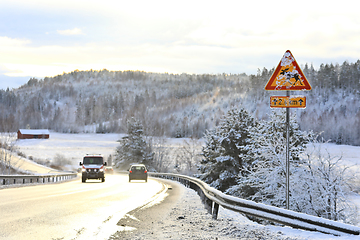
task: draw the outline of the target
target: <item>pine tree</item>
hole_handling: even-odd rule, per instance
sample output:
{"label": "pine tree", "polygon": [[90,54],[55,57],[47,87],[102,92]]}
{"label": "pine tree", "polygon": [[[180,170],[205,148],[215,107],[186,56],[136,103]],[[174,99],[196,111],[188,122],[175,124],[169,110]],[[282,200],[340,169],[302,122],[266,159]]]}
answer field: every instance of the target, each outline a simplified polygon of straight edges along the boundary
{"label": "pine tree", "polygon": [[151,144],[149,144],[145,141],[143,133],[143,126],[139,121],[134,118],[130,118],[127,122],[127,131],[128,135],[119,140],[120,146],[117,147],[114,161],[116,167],[124,170],[128,168],[132,163],[141,163],[146,165],[150,167],[153,162],[153,158],[154,154],[152,150]]}
{"label": "pine tree", "polygon": [[219,190],[225,191],[230,187],[236,184],[239,176],[246,174],[246,170],[249,165],[248,158],[246,158],[249,135],[248,128],[254,125],[254,119],[243,109],[231,109],[222,120],[220,124],[216,129],[209,131],[205,134],[205,146],[202,151],[203,158],[200,163],[199,170],[201,173],[198,177]]}
{"label": "pine tree", "polygon": [[[251,168],[251,172],[246,178],[239,181],[239,185],[232,189],[233,194],[248,198],[257,201],[276,206],[285,206],[286,184],[286,129],[285,112],[273,111],[269,121],[260,121],[256,127],[250,129],[251,139],[249,146],[249,152],[247,156],[253,159],[253,163]],[[296,121],[296,117],[294,114],[290,120],[290,127],[289,138],[290,148],[290,174],[295,174],[298,168],[301,163],[300,154],[304,152],[309,139],[307,133],[301,131]],[[251,189],[251,191],[238,191],[243,188]]]}

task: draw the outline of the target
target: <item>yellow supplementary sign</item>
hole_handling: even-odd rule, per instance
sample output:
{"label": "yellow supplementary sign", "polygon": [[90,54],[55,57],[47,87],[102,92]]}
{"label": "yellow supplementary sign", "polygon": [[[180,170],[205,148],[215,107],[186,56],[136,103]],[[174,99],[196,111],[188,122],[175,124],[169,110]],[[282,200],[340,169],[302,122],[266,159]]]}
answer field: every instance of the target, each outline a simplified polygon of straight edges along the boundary
{"label": "yellow supplementary sign", "polygon": [[289,50],[287,50],[284,55],[273,74],[267,84],[264,90],[311,90],[311,87],[305,76],[300,68],[297,63],[295,59]]}
{"label": "yellow supplementary sign", "polygon": [[270,99],[270,107],[273,108],[306,108],[306,97],[302,96],[271,96]]}

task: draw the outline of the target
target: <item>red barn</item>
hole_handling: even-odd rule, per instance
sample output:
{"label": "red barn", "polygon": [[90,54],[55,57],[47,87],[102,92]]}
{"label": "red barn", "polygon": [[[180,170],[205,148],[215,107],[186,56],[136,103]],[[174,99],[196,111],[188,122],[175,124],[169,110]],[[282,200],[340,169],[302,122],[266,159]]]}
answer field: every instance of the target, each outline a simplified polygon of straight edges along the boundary
{"label": "red barn", "polygon": [[50,134],[49,130],[45,129],[19,129],[17,133],[17,139],[48,139],[50,135]]}

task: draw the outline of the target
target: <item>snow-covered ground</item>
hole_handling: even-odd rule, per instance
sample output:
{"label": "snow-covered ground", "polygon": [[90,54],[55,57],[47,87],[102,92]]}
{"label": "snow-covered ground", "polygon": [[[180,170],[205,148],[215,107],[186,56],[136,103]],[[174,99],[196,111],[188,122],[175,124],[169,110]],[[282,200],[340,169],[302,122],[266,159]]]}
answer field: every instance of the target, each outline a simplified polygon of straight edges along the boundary
{"label": "snow-covered ground", "polygon": [[[360,236],[345,236],[337,237],[330,235],[314,232],[298,230],[286,227],[263,226],[250,221],[241,215],[225,209],[220,209],[219,214],[219,219],[214,223],[210,216],[203,217],[205,211],[202,206],[199,198],[193,190],[188,189],[185,194],[184,201],[179,201],[177,209],[187,209],[194,210],[188,217],[192,219],[192,222],[202,221],[201,228],[206,229],[210,232],[215,230],[214,226],[218,224],[219,228],[215,231],[221,231],[221,236],[230,238],[261,239],[338,239],[342,240],[355,239],[360,239]],[[74,166],[78,166],[78,164],[86,153],[99,153],[107,157],[114,154],[115,149],[119,144],[117,141],[123,136],[118,134],[71,134],[51,133],[49,139],[16,140],[16,144],[26,156],[32,156],[35,158],[47,159],[52,160],[56,154],[61,154],[71,161]],[[321,147],[325,152],[329,152],[331,156],[341,157],[347,165],[351,165],[360,164],[360,147],[347,146],[331,144],[325,144]],[[174,144],[178,144],[182,141],[178,139],[169,139],[169,143]],[[360,207],[360,196],[354,195],[353,199]],[[260,235],[256,235],[257,232],[264,233],[270,238],[259,238]],[[249,235],[252,231],[255,235]],[[173,226],[178,225],[174,222]],[[227,223],[224,225],[220,224]]]}
{"label": "snow-covered ground", "polygon": [[348,166],[354,166],[356,168],[360,168],[360,147],[356,146],[342,145],[337,145],[333,143],[321,143],[323,144],[318,144],[316,145],[321,145],[321,151],[325,156],[325,154],[329,154],[332,158],[336,159],[341,158],[341,163]]}
{"label": "snow-covered ground", "polygon": [[[337,236],[315,232],[296,229],[290,227],[268,226],[262,225],[251,221],[241,214],[219,207],[218,220],[213,220],[210,214],[208,214],[201,202],[200,198],[194,190],[186,189],[182,199],[180,199],[170,213],[160,222],[161,226],[157,226],[147,230],[133,231],[131,235],[131,239],[147,240],[154,239],[196,240],[215,239],[223,240],[234,239],[246,239],[251,240],[255,239],[270,240],[344,240],[353,240],[360,239],[360,236],[349,235],[341,236]],[[134,229],[124,229],[124,231],[130,231]],[[115,234],[114,239],[118,239]]]}
{"label": "snow-covered ground", "polygon": [[[119,146],[119,141],[125,134],[94,134],[90,133],[88,134],[66,134],[51,132],[49,139],[24,139],[15,141],[15,145],[28,157],[33,156],[31,157],[52,161],[57,154],[63,155],[67,159],[71,161],[74,166],[78,166],[78,164],[86,154],[102,154],[107,159],[110,155],[114,155],[116,147]],[[184,139],[167,139],[168,144],[175,146],[180,144]]]}
{"label": "snow-covered ground", "polygon": [[49,139],[25,139],[16,141],[16,146],[19,147],[21,152],[25,153],[26,156],[31,156],[37,158],[53,160],[56,154],[61,154],[74,164],[78,164],[78,162],[82,161],[83,156],[87,154],[102,154],[106,159],[110,154],[114,154],[115,148],[119,145],[118,141],[122,136],[118,134],[66,134],[51,132]]}

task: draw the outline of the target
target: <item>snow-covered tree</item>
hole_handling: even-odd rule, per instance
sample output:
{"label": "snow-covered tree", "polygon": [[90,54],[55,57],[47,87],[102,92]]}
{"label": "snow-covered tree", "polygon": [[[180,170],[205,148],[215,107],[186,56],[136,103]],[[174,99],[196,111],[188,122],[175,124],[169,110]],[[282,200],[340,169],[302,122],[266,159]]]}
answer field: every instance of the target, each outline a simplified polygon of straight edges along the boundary
{"label": "snow-covered tree", "polygon": [[200,161],[201,157],[201,147],[199,140],[192,138],[188,140],[183,140],[181,147],[177,148],[176,152],[175,161],[175,169],[178,173],[188,175],[193,175],[196,171],[197,166]]}
{"label": "snow-covered tree", "polygon": [[119,140],[120,146],[117,147],[116,150],[114,162],[116,167],[122,169],[126,169],[133,163],[142,163],[150,167],[152,163],[154,155],[152,151],[151,144],[147,143],[143,134],[143,126],[139,121],[134,118],[130,118],[127,122],[127,133],[128,135]]}
{"label": "snow-covered tree", "polygon": [[[246,157],[252,164],[249,168],[249,174],[244,178],[238,179],[238,184],[229,189],[227,193],[277,206],[285,206],[286,186],[286,124],[284,112],[272,111],[269,121],[260,121],[255,125],[249,128],[249,133],[250,137],[247,147],[248,151]],[[300,162],[299,156],[304,150],[308,141],[308,134],[299,130],[299,126],[296,122],[296,117],[292,116],[290,120],[290,132],[289,132],[291,172],[295,171]]]}
{"label": "snow-covered tree", "polygon": [[153,138],[155,137],[151,138],[151,144],[153,149],[154,155],[154,162],[153,166],[155,171],[160,172],[169,172],[169,166],[171,166],[171,162],[172,160],[170,156],[170,149],[167,145],[167,141],[166,138],[159,137]]}
{"label": "snow-covered tree", "polygon": [[[318,136],[311,132],[308,133],[300,130],[295,118],[294,114],[290,120],[290,137],[289,141],[290,147],[290,183],[289,190],[290,200],[289,204],[291,210],[305,213],[334,220],[353,221],[356,212],[348,197],[351,190],[349,178],[348,169],[345,164],[341,164],[341,158],[331,156],[322,152],[318,148],[319,144],[314,144]],[[269,121],[261,121],[255,126],[250,128],[249,132],[251,137],[247,156],[253,159],[249,174],[242,178],[238,178],[238,184],[233,186],[227,190],[227,193],[270,205],[281,207],[285,207],[286,203],[286,144],[285,115],[283,112],[273,111]]]}
{"label": "snow-covered tree", "polygon": [[14,162],[17,160],[12,157],[17,148],[16,146],[16,142],[14,141],[15,135],[12,133],[1,133],[0,136],[0,174],[7,174],[7,175],[11,174],[13,170],[13,166],[18,165],[18,162]]}
{"label": "snow-covered tree", "polygon": [[315,141],[308,146],[306,151],[302,156],[302,162],[298,176],[294,176],[294,182],[291,199],[294,210],[321,217],[337,221],[342,221],[354,224],[358,221],[358,211],[355,204],[351,201],[352,183],[352,178],[354,178],[354,174],[351,170],[353,166],[349,166],[342,162],[342,156],[331,156],[327,149],[322,149],[322,145]]}
{"label": "snow-covered tree", "polygon": [[207,131],[205,135],[205,145],[202,151],[203,158],[199,165],[199,169],[200,173],[198,177],[208,183],[212,186],[222,191],[226,191],[230,187],[236,184],[239,177],[246,174],[246,170],[250,165],[249,158],[245,157],[248,151],[247,145],[249,144],[249,128],[255,124],[254,119],[247,113],[245,109],[231,109],[221,121],[219,126],[215,129],[211,131]]}

